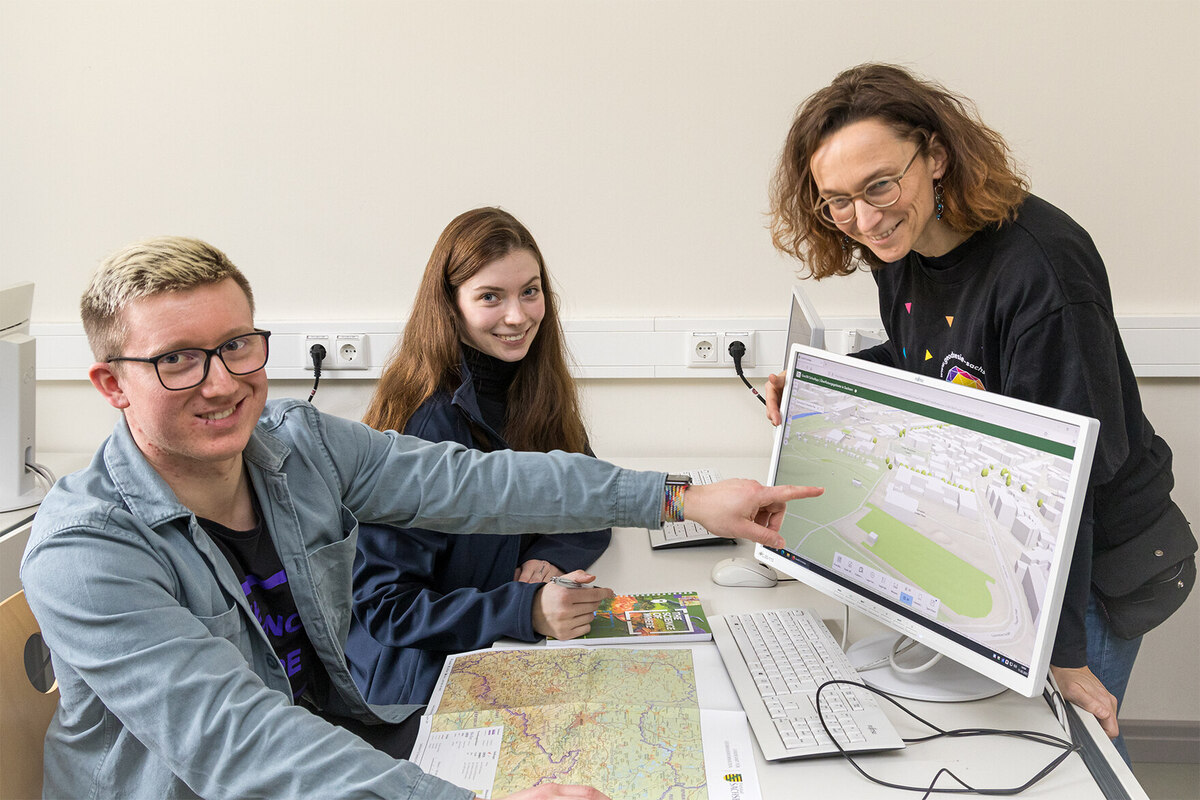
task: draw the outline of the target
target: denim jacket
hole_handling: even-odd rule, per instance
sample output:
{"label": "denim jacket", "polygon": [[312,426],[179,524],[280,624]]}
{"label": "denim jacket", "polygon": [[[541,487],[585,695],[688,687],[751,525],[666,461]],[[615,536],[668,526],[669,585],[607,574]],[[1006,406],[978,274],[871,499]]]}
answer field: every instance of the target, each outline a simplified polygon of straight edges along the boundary
{"label": "denim jacket", "polygon": [[[86,469],[60,480],[37,513],[20,571],[26,594],[52,654],[61,700],[46,739],[44,796],[51,798],[306,797],[470,798],[472,794],[426,774],[409,762],[395,760],[293,703],[288,680],[229,565],[190,512],[142,456],[123,420]],[[469,533],[581,531],[610,526],[650,527],[659,525],[663,474],[626,471],[584,455],[501,452],[485,454],[450,443],[434,444],[319,413],[303,401],[270,401],[243,454],[250,482],[286,571],[307,633],[331,680],[327,712],[369,721],[401,721],[416,707],[367,705],[351,678],[342,652],[351,616],[351,576],[359,520]]]}

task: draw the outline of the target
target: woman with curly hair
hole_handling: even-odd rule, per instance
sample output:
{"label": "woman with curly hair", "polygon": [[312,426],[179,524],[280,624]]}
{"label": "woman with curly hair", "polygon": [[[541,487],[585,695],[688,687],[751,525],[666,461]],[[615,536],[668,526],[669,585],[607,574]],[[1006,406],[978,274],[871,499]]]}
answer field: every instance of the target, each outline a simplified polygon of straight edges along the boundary
{"label": "woman with curly hair", "polygon": [[[791,126],[772,187],[772,235],[776,247],[800,260],[803,276],[821,279],[869,268],[878,286],[880,313],[890,340],[856,355],[875,362],[1094,417],[1102,422],[1052,658],[1052,671],[1066,697],[1095,715],[1127,760],[1116,716],[1143,634],[1179,607],[1194,583],[1196,541],[1183,514],[1171,499],[1171,451],[1144,416],[1136,381],[1117,329],[1105,267],[1088,233],[1065,213],[1030,193],[1001,136],[980,121],[970,101],[894,65],[866,64],[846,70],[803,103]],[[768,419],[778,425],[782,374],[768,383]]]}

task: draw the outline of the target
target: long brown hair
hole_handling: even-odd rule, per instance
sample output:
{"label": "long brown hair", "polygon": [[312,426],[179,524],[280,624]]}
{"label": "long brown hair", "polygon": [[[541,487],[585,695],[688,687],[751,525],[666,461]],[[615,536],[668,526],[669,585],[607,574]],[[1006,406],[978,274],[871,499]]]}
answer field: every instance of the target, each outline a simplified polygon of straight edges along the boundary
{"label": "long brown hair", "polygon": [[457,301],[457,288],[490,263],[520,249],[528,250],[538,263],[546,310],[538,331],[509,388],[505,437],[512,449],[534,451],[564,450],[571,452],[586,452],[587,441],[575,385],[568,370],[557,300],[541,252],[529,231],[514,216],[498,208],[484,207],[465,212],[450,222],[438,239],[429,260],[400,341],[383,372],[363,421],[374,428],[402,430],[417,410],[435,391],[453,392],[461,382],[461,351],[464,329]]}
{"label": "long brown hair", "polygon": [[853,122],[876,118],[894,130],[898,136],[925,147],[936,137],[949,154],[945,175],[939,180],[944,190],[942,221],[961,233],[971,233],[991,224],[1013,219],[1028,190],[1028,183],[1011,162],[1009,148],[1001,136],[981,122],[972,102],[932,81],[922,80],[899,66],[869,63],[844,70],[829,85],[804,100],[792,124],[771,186],[771,232],[775,247],[803,262],[802,274],[819,279],[833,275],[850,275],[858,269],[856,258],[875,269],[885,264],[869,250],[823,222],[815,206],[821,200],[809,166],[813,155],[827,137]]}

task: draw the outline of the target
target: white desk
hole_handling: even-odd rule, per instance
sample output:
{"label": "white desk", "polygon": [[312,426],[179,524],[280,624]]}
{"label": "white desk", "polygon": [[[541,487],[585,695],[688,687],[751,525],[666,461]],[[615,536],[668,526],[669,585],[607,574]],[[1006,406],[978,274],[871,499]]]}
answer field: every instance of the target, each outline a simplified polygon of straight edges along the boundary
{"label": "white desk", "polygon": [[[709,577],[712,563],[732,555],[752,557],[753,547],[749,542],[652,552],[644,530],[620,529],[614,532],[612,545],[592,568],[601,583],[622,592],[695,589],[710,614],[795,606],[813,607],[835,631],[841,631],[842,605],[792,580],[770,589],[731,588],[714,585]],[[979,786],[1003,787],[1021,784],[1059,752],[1014,740],[991,738],[925,744],[902,751],[861,757],[860,763],[873,774],[897,783],[926,786],[940,767],[951,767],[959,776]],[[764,800],[801,796],[812,798],[891,798],[908,795],[871,784],[839,757],[787,762],[767,762],[755,751]],[[987,700],[960,704],[906,703],[917,713],[944,728],[971,726],[1045,731],[1060,736],[1062,732],[1044,700],[1007,693]],[[1078,754],[1074,754],[1048,777],[1020,796],[1024,798],[1067,798],[1081,800],[1105,797]],[[0,598],[20,588],[16,573],[28,534],[28,520],[36,508],[0,514]],[[625,467],[672,470],[715,466],[724,477],[744,477],[765,480],[766,459],[725,459],[674,461],[659,459],[614,459]],[[1145,794],[1093,718],[1082,714],[1088,731],[1131,799],[1146,800]],[[87,465],[90,454],[40,454],[38,458],[60,476]],[[851,639],[857,639],[880,630],[880,625],[855,613],[851,615]],[[927,733],[896,711],[888,711],[903,736]]]}
{"label": "white desk", "polygon": [[[785,581],[770,589],[717,587],[709,578],[712,564],[729,556],[753,557],[753,545],[743,541],[734,546],[722,545],[651,551],[645,530],[615,529],[611,546],[592,568],[598,583],[620,592],[647,592],[684,589],[697,591],[709,615],[794,606],[814,608],[837,635],[841,629],[843,605],[796,581]],[[927,786],[940,767],[947,767],[974,786],[993,788],[1016,786],[1026,781],[1062,751],[1002,736],[928,743],[893,752],[858,757],[859,763],[871,774],[894,783]],[[837,757],[785,762],[765,762],[756,748],[756,762],[765,800],[803,796],[807,798],[891,798],[920,795],[879,787],[859,775],[850,764]],[[1042,697],[1029,699],[1008,691],[996,697],[976,702],[947,704],[903,701],[915,713],[945,729],[964,727],[1035,730],[1067,738]],[[1020,797],[1083,800],[1106,797],[1078,752]],[[707,462],[691,459],[685,463],[643,459],[613,459],[621,465],[641,469],[675,469],[716,467],[724,477],[765,478],[766,460],[716,459]],[[1092,716],[1080,713],[1087,730],[1130,798],[1147,797]],[[882,702],[903,737],[911,737],[931,732]],[[854,612],[850,618],[850,639],[855,640],[882,630],[880,625]],[[955,784],[944,776],[937,785],[944,788]]]}

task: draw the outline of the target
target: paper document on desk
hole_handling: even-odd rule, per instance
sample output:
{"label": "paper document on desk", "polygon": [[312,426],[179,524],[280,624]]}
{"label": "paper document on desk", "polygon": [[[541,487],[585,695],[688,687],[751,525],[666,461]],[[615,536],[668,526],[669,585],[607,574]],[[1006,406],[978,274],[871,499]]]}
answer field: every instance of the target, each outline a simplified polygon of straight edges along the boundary
{"label": "paper document on desk", "polygon": [[427,716],[422,721],[421,735],[410,759],[421,766],[425,771],[472,791],[480,797],[490,798],[498,764],[504,729],[502,725],[485,728],[445,731],[430,733],[425,731]]}
{"label": "paper document on desk", "polygon": [[[448,657],[424,718],[411,760],[431,773],[474,790],[482,797],[499,797],[545,782],[593,785],[613,798],[653,797],[668,800],[754,800],[760,798],[752,739],[743,713],[726,709],[702,707],[690,648],[537,648],[479,651]],[[498,727],[503,730],[500,748],[491,748]],[[485,786],[488,771],[494,776],[490,786]]]}

